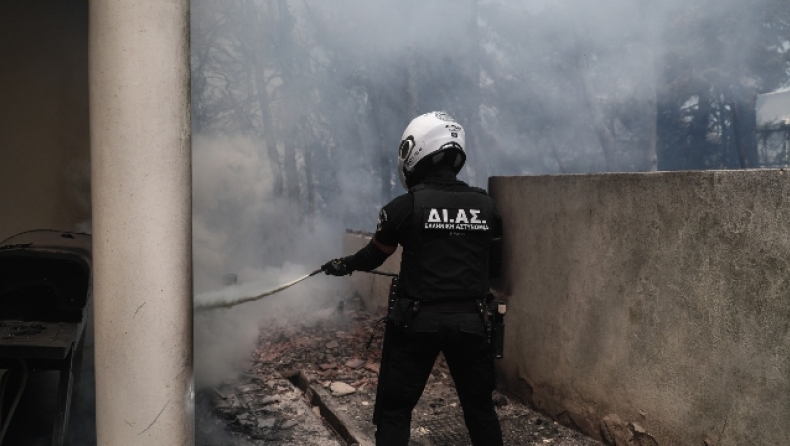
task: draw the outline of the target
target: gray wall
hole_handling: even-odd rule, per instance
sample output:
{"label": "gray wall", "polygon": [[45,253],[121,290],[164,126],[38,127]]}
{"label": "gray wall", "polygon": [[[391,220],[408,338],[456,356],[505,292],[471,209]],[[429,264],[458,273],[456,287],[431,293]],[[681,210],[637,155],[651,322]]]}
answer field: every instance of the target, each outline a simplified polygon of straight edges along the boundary
{"label": "gray wall", "polygon": [[490,190],[505,220],[505,272],[499,287],[509,305],[505,359],[499,363],[504,386],[544,411],[595,436],[620,437],[621,443],[636,432],[638,444],[687,445],[782,445],[790,444],[790,191],[789,173],[777,171],[694,172],[491,178]]}
{"label": "gray wall", "polygon": [[0,240],[24,230],[43,228],[70,230],[85,230],[90,216],[90,165],[88,119],[88,13],[86,0],[40,0],[36,1],[0,1],[0,60],[4,67],[0,71]]}

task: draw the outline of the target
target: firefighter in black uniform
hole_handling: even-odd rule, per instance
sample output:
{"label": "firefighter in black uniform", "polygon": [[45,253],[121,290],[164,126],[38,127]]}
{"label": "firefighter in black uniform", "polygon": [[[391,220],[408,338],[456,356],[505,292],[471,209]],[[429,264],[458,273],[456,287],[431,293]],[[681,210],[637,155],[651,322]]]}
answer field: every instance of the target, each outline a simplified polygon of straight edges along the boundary
{"label": "firefighter in black uniform", "polygon": [[464,129],[445,112],[432,112],[415,118],[405,130],[399,150],[399,172],[401,181],[408,192],[394,199],[381,210],[376,232],[370,243],[354,255],[330,261],[322,267],[327,274],[342,276],[356,270],[369,271],[381,265],[400,243],[403,247],[397,302],[390,309],[390,323],[395,318],[397,327],[389,325],[385,341],[385,351],[376,399],[376,445],[408,445],[412,411],[421,395],[439,352],[443,352],[456,387],[463,410],[465,423],[474,446],[502,446],[502,433],[492,399],[492,392],[495,387],[494,360],[481,315],[488,290],[488,279],[492,270],[498,269],[498,244],[502,234],[501,219],[491,199],[484,190],[472,187],[455,178],[465,162]]}

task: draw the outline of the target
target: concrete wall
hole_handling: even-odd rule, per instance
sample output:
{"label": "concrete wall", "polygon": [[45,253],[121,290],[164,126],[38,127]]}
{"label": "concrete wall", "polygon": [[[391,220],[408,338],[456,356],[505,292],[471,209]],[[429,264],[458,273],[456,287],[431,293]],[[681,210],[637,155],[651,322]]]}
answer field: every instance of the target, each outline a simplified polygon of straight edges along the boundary
{"label": "concrete wall", "polygon": [[790,173],[777,171],[698,172],[492,178],[489,188],[505,220],[505,273],[500,288],[509,304],[505,359],[499,363],[506,388],[532,402],[540,409],[595,436],[619,437],[619,444],[704,445],[790,445],[790,228]]}
{"label": "concrete wall", "polygon": [[0,240],[24,230],[42,228],[73,230],[90,218],[90,191],[88,111],[88,42],[87,0],[40,0],[36,1],[0,1],[0,60],[4,67],[0,71],[0,216]]}
{"label": "concrete wall", "polygon": [[90,127],[93,222],[93,284],[95,331],[97,446],[194,445],[193,341],[191,191],[189,0],[91,0],[89,14]]}

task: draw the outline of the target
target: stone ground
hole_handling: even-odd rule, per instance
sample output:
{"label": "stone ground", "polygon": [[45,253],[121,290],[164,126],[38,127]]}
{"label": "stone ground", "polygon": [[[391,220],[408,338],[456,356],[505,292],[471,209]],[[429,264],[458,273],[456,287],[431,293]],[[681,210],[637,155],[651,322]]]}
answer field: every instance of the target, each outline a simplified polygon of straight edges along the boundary
{"label": "stone ground", "polygon": [[[372,445],[375,427],[371,422],[380,357],[380,343],[384,325],[379,322],[381,315],[373,315],[361,310],[358,300],[340,302],[304,318],[298,326],[272,326],[263,331],[248,370],[233,382],[227,382],[218,388],[201,390],[196,396],[197,446],[250,446],[273,445],[337,446],[351,444]],[[410,446],[462,446],[469,445],[460,407],[446,364],[440,356],[433,370],[424,394],[414,412]],[[601,443],[560,425],[516,400],[497,393],[496,400],[506,445],[600,446]]]}

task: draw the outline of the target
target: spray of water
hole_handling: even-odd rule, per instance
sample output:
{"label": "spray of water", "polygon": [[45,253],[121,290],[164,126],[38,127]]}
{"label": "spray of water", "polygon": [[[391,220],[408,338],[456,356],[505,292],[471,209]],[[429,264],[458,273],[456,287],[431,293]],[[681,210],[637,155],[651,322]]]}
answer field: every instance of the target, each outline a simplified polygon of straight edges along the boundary
{"label": "spray of water", "polygon": [[[223,308],[229,308],[234,306],[259,300],[282,291],[305,280],[323,271],[319,269],[310,273],[263,292],[256,291],[245,293],[238,290],[240,292],[229,293],[225,291],[216,291],[204,293],[195,297],[195,311],[206,311]],[[261,284],[252,284],[252,288],[259,291]]]}

